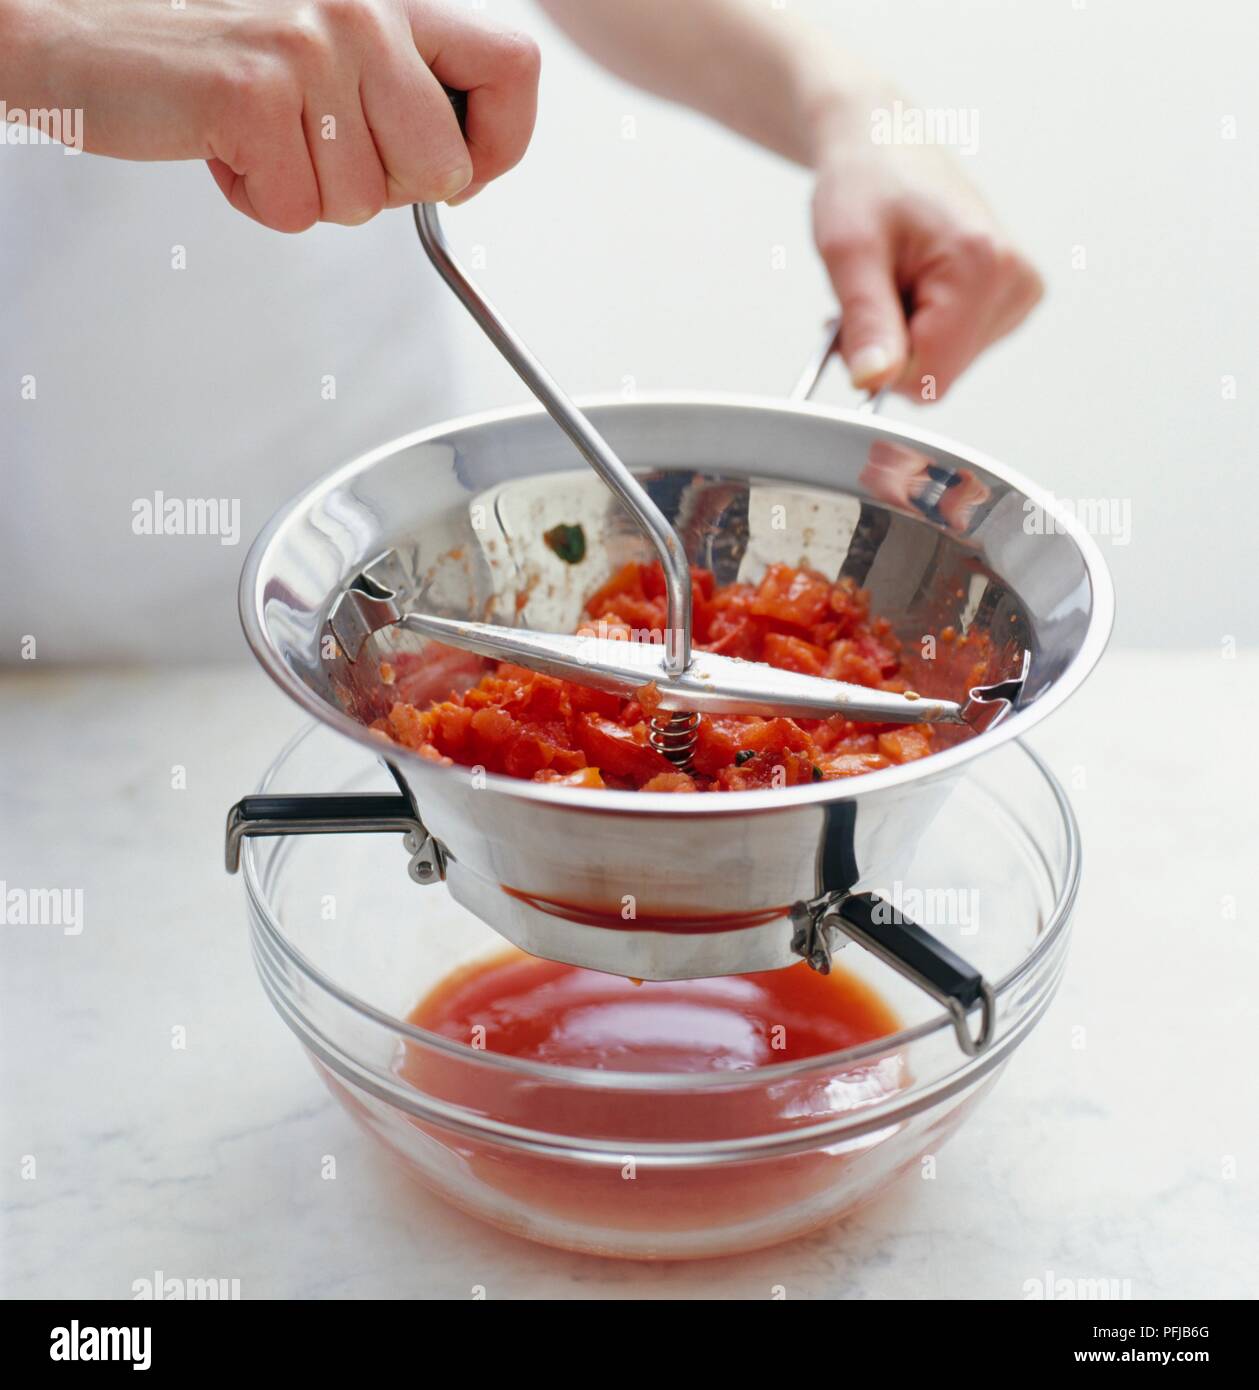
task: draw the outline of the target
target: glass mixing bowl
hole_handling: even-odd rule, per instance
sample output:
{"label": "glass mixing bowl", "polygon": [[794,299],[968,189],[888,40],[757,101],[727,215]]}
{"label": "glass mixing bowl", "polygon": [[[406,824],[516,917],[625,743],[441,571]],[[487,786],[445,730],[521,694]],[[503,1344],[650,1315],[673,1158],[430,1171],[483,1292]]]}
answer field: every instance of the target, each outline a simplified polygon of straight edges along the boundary
{"label": "glass mixing bowl", "polygon": [[[1063,969],[1081,862],[1077,825],[1063,790],[1034,754],[1013,742],[973,765],[914,850],[902,882],[866,884],[976,965],[997,988],[995,1038],[976,1058],[961,1054],[948,1016],[933,1001],[854,944],[841,951],[836,965],[871,985],[904,1024],[896,1034],[846,1051],[763,1068],[692,1075],[581,1070],[494,1055],[417,1028],[404,1020],[419,1000],[460,965],[509,949],[490,927],[456,905],[442,886],[420,887],[406,876],[406,851],[389,836],[324,836],[248,840],[243,855],[254,958],[266,991],[341,1104],[428,1187],[467,1212],[519,1235],[556,1246],[609,1256],[655,1259],[718,1256],[792,1239],[853,1209],[936,1150],[970,1112],[1047,1007]],[[362,748],[317,725],[295,739],[266,774],[261,791],[391,791],[392,780]]]}

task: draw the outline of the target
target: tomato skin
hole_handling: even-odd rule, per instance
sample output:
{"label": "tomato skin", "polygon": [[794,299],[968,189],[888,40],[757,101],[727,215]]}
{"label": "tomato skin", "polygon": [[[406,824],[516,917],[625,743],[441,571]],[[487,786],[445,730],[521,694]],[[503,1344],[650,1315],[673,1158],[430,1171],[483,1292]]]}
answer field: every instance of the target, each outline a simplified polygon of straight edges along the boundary
{"label": "tomato skin", "polygon": [[640,591],[647,599],[662,599],[666,593],[666,585],[662,568],[656,563],[636,566]]}
{"label": "tomato skin", "polygon": [[561,746],[553,746],[549,766],[552,770],[562,773],[569,773],[584,769],[588,766],[587,760],[584,753],[580,749]]}
{"label": "tomato skin", "polygon": [[764,658],[767,663],[778,668],[810,675],[821,675],[825,669],[829,654],[825,648],[791,635],[770,632],[764,639]]}
{"label": "tomato skin", "polygon": [[640,790],[647,791],[680,792],[693,792],[699,789],[692,777],[676,770],[671,772],[658,774],[645,783]]}
{"label": "tomato skin", "polygon": [[616,598],[623,594],[635,595],[645,597],[640,565],[631,563],[622,567],[588,598],[586,605],[586,611],[590,616],[598,618],[603,610],[612,607]]}
{"label": "tomato skin", "polygon": [[700,721],[696,746],[692,758],[693,767],[703,776],[714,777],[723,768],[733,763],[740,750],[739,735],[743,724],[738,719],[703,716]]}
{"label": "tomato skin", "polygon": [[753,614],[805,629],[823,620],[830,609],[831,585],[820,576],[782,564],[770,565],[750,607]]}
{"label": "tomato skin", "polygon": [[[662,640],[667,624],[667,605],[665,580],[660,565],[631,563],[624,566],[606,581],[586,602],[586,613],[593,622],[614,625],[641,640]],[[692,609],[692,634],[694,642],[703,643],[708,639],[711,615],[710,601],[715,591],[715,581],[711,572],[697,567],[691,567]]]}
{"label": "tomato skin", "polygon": [[655,716],[659,711],[661,703],[661,695],[654,681],[642,687],[635,692],[636,703],[643,714],[650,718]]}
{"label": "tomato skin", "polygon": [[537,782],[559,785],[601,788],[606,786],[597,768],[587,766],[567,773],[563,773],[550,769],[535,773],[532,779]]}
{"label": "tomato skin", "polygon": [[458,758],[467,745],[471,723],[474,716],[474,710],[448,702],[429,712],[432,719],[432,742],[445,755]]}
{"label": "tomato skin", "polygon": [[709,638],[705,648],[716,654],[746,660],[758,660],[765,629],[756,620],[743,616],[732,617],[724,613],[719,613],[714,616],[709,628]]}
{"label": "tomato skin", "polygon": [[615,616],[635,634],[635,640],[643,641],[662,640],[667,618],[667,610],[663,601],[652,601],[623,594],[616,599]]}
{"label": "tomato skin", "polygon": [[676,770],[670,762],[650,746],[636,741],[631,730],[598,715],[585,713],[577,716],[574,726],[577,740],[590,765],[612,776],[626,778],[639,785],[662,773],[670,773]]}
{"label": "tomato skin", "polygon": [[520,713],[531,720],[545,720],[566,716],[568,711],[568,700],[566,682],[538,673],[522,691],[519,701],[513,703],[513,713],[518,708]]}
{"label": "tomato skin", "polygon": [[428,741],[429,720],[411,705],[396,702],[390,710],[385,726],[390,737],[403,746],[415,748]]}
{"label": "tomato skin", "polygon": [[883,679],[882,666],[861,649],[856,641],[850,638],[842,638],[831,644],[823,675],[834,680],[877,688]]}
{"label": "tomato skin", "polygon": [[721,770],[716,779],[717,785],[723,790],[745,790],[809,784],[815,780],[813,759],[806,753],[775,747],[768,747],[742,764],[736,764]]}
{"label": "tomato skin", "polygon": [[553,747],[534,735],[527,734],[514,741],[504,755],[503,769],[508,775],[529,780],[538,772],[548,767],[552,761]]}
{"label": "tomato skin", "polygon": [[616,694],[571,684],[569,691],[571,709],[575,712],[587,712],[596,713],[610,719],[617,719],[621,714],[623,702]]}
{"label": "tomato skin", "polygon": [[470,737],[468,745],[472,755],[474,764],[480,764],[493,771],[505,771],[505,759],[509,746],[520,736],[520,724],[501,707],[490,705],[476,710],[470,724]]}
{"label": "tomato skin", "polygon": [[901,764],[924,757],[931,751],[929,736],[919,728],[912,725],[879,734],[877,739],[879,752],[891,762]]}
{"label": "tomato skin", "polygon": [[742,728],[739,738],[740,750],[769,751],[807,751],[811,745],[808,735],[792,720],[785,718],[749,720]]}
{"label": "tomato skin", "polygon": [[868,620],[868,596],[850,580],[841,580],[832,587],[829,602],[831,612],[839,628],[838,636],[849,635]]}
{"label": "tomato skin", "polygon": [[888,759],[881,754],[870,751],[870,753],[854,753],[836,754],[821,760],[819,764],[824,780],[833,780],[883,769],[890,765]]}
{"label": "tomato skin", "polygon": [[476,711],[469,723],[473,736],[489,746],[498,747],[506,744],[518,730],[517,722],[503,709],[495,705],[489,705]]}

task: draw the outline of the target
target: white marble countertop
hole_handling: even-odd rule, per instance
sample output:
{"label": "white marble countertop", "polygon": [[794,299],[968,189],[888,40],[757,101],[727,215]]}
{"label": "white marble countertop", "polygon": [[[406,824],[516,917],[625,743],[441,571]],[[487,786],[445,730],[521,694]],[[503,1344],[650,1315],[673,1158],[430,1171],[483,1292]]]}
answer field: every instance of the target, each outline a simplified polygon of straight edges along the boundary
{"label": "white marble countertop", "polygon": [[[1034,741],[1069,788],[1084,832],[1085,875],[1066,980],[1052,1007],[985,1104],[940,1155],[934,1183],[907,1177],[855,1217],[793,1244],[728,1260],[649,1266],[568,1255],[511,1238],[449,1209],[406,1181],[331,1099],[257,985],[247,946],[242,889],[220,866],[224,809],[252,785],[300,720],[256,670],[221,668],[171,674],[27,670],[0,677],[0,877],[12,885],[75,885],[84,888],[83,932],[3,925],[0,1103],[3,1222],[0,1290],[5,1296],[130,1297],[133,1280],[166,1275],[239,1278],[243,1297],[469,1297],[478,1284],[492,1297],[767,1297],[777,1284],[791,1297],[1024,1297],[1024,1282],[1046,1277],[1129,1280],[1133,1296],[1259,1297],[1259,955],[1255,793],[1259,771],[1255,719],[1259,656],[1117,652]],[[1155,699],[1144,716],[1124,709],[1136,692],[1172,685],[1202,689],[1212,711],[1195,721]],[[319,1155],[338,1154],[338,1181],[319,1180]],[[187,790],[171,789],[172,765],[186,766]],[[187,1047],[171,1047],[172,1028],[186,1028]]]}

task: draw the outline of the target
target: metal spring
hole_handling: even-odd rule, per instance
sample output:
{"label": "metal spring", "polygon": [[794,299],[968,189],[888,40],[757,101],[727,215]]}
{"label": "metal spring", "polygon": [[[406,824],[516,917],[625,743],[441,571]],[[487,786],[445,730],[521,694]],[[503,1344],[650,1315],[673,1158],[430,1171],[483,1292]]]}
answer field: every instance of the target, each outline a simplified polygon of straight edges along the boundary
{"label": "metal spring", "polygon": [[651,747],[660,753],[682,771],[691,771],[691,756],[697,744],[700,718],[696,712],[673,712],[655,715],[651,721],[648,740]]}

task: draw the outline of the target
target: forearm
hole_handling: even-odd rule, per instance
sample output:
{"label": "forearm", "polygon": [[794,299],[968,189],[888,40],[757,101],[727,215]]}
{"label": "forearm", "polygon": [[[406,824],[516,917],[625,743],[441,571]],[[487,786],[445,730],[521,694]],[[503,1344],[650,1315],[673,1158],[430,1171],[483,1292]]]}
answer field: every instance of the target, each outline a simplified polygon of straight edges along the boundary
{"label": "forearm", "polygon": [[[176,9],[162,0],[0,0],[0,95],[14,117],[40,121],[39,111],[82,113],[80,146],[94,153],[131,160],[206,160],[218,186],[236,210],[277,231],[299,231],[320,220],[355,226],[389,207],[468,196],[515,165],[523,154],[533,129],[539,58],[531,39],[475,22],[440,0],[199,0]],[[470,145],[461,131],[442,84],[468,90]]]}
{"label": "forearm", "polygon": [[573,40],[610,71],[640,87],[693,108],[762,145],[804,165],[815,165],[822,146],[840,130],[867,133],[870,109],[885,99],[891,88],[886,81],[784,11],[755,8],[745,0],[539,0],[542,6]]}
{"label": "forearm", "polygon": [[82,146],[91,152],[135,159],[192,159],[207,154],[193,104],[198,90],[187,54],[213,32],[214,18],[205,11],[221,8],[221,0],[180,10],[149,0],[0,0],[0,95],[10,110],[29,113],[33,124],[41,111],[80,113]]}
{"label": "forearm", "polygon": [[0,0],[0,96],[9,111],[24,112],[51,104],[52,86],[47,77],[46,55],[50,32],[61,25],[61,13],[59,5],[48,17],[41,16],[33,0]]}

